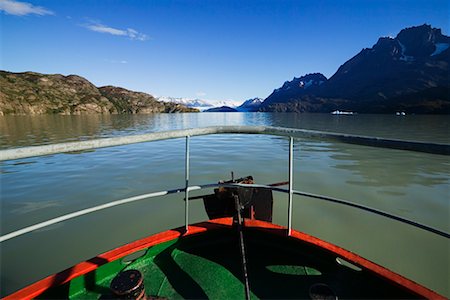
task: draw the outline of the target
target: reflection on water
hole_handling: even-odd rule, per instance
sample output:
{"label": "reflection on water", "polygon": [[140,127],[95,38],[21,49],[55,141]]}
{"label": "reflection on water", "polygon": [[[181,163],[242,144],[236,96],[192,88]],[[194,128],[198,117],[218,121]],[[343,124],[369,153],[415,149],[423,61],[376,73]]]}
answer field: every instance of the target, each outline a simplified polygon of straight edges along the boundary
{"label": "reflection on water", "polygon": [[[1,230],[3,234],[67,213],[135,195],[184,186],[184,139],[171,140],[101,149],[0,163]],[[294,187],[299,190],[341,198],[384,210],[449,232],[449,195],[450,163],[446,156],[367,147],[309,139],[294,141]],[[300,128],[404,139],[449,143],[449,118],[445,116],[408,116],[404,117],[372,115],[340,116],[313,114],[227,113],[124,115],[0,117],[0,149],[178,129],[222,125],[261,125]],[[27,284],[127,242],[170,228],[183,225],[183,195],[174,195],[166,198],[146,200],[61,223],[2,244],[0,250],[1,295],[7,294]],[[297,198],[294,204],[294,227],[326,239],[370,258],[449,296],[449,242],[377,217],[309,199]],[[286,138],[255,135],[217,135],[191,138],[191,185],[203,184],[229,178],[231,170],[238,176],[253,175],[258,183],[271,183],[287,180],[288,143]],[[286,194],[275,194],[275,223],[286,224]],[[191,213],[192,222],[204,220],[206,216],[201,202],[192,202]]]}
{"label": "reflection on water", "polygon": [[28,214],[28,213],[44,209],[47,209],[53,207],[62,206],[62,203],[57,201],[44,201],[42,202],[27,202],[17,203],[18,208],[12,209],[9,211],[13,214]]}
{"label": "reflection on water", "polygon": [[370,115],[340,116],[325,114],[262,113],[204,113],[192,114],[161,114],[139,115],[91,115],[71,116],[49,115],[27,116],[0,116],[0,148],[9,148],[13,146],[26,146],[115,136],[120,135],[139,134],[157,131],[224,125],[259,125],[298,128],[392,138],[443,143],[450,143],[449,127],[450,118],[446,116],[415,115],[400,117],[388,115]]}
{"label": "reflection on water", "polygon": [[439,228],[445,231],[449,231],[449,205],[448,200],[450,175],[450,163],[445,155],[432,155],[388,149],[381,150],[376,148],[338,143],[324,143],[319,147],[316,143],[309,147],[305,142],[300,142],[295,146],[297,160],[295,166],[296,170],[295,184],[299,189],[313,193],[318,193],[349,200],[394,213],[401,216]]}
{"label": "reflection on water", "polygon": [[300,118],[298,114],[284,113],[286,114],[271,114],[271,125],[276,126],[296,128],[302,128],[314,130],[319,130],[368,136],[375,136],[389,138],[432,142],[439,143],[450,143],[450,117],[444,115],[440,116],[428,115],[415,115],[400,117],[388,115],[356,115],[348,116],[321,114],[300,114]]}
{"label": "reflection on water", "polygon": [[49,115],[25,116],[0,116],[0,148],[9,148],[15,146],[21,146],[40,145],[58,142],[64,142],[122,135],[137,134],[159,131],[222,125],[267,125],[270,114],[246,114],[242,113],[228,114],[220,113],[192,114],[160,114],[138,115],[89,115],[71,116]]}
{"label": "reflection on water", "polygon": [[430,163],[430,159],[419,153],[409,152],[406,157],[404,151],[398,150],[390,150],[378,151],[373,148],[367,147],[354,147],[342,144],[337,144],[334,150],[336,154],[332,154],[331,158],[341,163],[335,164],[335,168],[348,170],[357,174],[361,179],[357,182],[346,181],[349,183],[355,183],[366,186],[381,187],[387,187],[391,186],[400,187],[405,187],[414,184],[429,186],[444,184],[448,183],[448,174],[450,163],[445,157],[436,156],[435,159],[442,158],[440,162],[434,163]]}

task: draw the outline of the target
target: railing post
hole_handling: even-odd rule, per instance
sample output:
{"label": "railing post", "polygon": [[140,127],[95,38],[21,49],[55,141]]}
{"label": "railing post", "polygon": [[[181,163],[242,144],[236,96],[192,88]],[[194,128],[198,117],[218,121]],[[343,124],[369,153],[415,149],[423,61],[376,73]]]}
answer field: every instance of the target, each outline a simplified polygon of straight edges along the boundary
{"label": "railing post", "polygon": [[189,220],[189,143],[190,137],[186,136],[185,160],[185,231],[188,232]]}
{"label": "railing post", "polygon": [[293,137],[290,137],[289,144],[289,188],[288,209],[288,236],[292,235],[291,234],[292,228],[292,209],[293,189]]}

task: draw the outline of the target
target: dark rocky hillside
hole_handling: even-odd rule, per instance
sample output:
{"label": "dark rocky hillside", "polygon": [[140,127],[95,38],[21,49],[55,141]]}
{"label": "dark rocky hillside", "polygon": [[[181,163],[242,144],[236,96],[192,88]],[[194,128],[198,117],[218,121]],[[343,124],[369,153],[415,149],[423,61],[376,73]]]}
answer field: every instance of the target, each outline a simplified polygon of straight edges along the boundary
{"label": "dark rocky hillside", "polygon": [[189,108],[181,104],[168,102],[162,102],[158,101],[151,95],[145,93],[130,91],[123,88],[111,86],[99,87],[100,93],[110,101],[114,106],[118,113],[129,113],[133,114],[140,113],[163,113],[186,112],[195,112],[199,110]]}
{"label": "dark rocky hillside", "polygon": [[283,86],[279,88],[274,90],[272,94],[267,98],[266,98],[262,104],[263,107],[266,107],[271,104],[278,103],[283,103],[287,102],[294,101],[300,97],[307,95],[313,90],[323,84],[327,79],[323,74],[319,73],[312,74],[308,74],[298,78],[294,77],[293,81],[288,81],[284,82]]}
{"label": "dark rocky hillside", "polygon": [[276,89],[263,103],[261,110],[266,111],[325,112],[336,110],[348,110],[363,113],[394,113],[398,111],[405,111],[409,113],[450,113],[450,83],[449,74],[450,52],[450,37],[443,35],[440,30],[427,25],[404,29],[394,38],[386,37],[380,38],[372,48],[364,49],[359,53],[341,66],[333,76],[320,84],[310,85],[308,89],[301,88],[298,83],[300,79],[304,82],[304,78],[315,74],[307,75],[284,84],[280,89]]}
{"label": "dark rocky hillside", "polygon": [[222,106],[220,107],[216,107],[205,110],[204,112],[238,112],[238,110],[237,109],[226,106]]}
{"label": "dark rocky hillside", "polygon": [[52,75],[42,74],[33,72],[15,73],[0,71],[0,115],[15,114],[23,115],[46,114],[66,114],[121,113],[148,113],[171,112],[185,112],[198,111],[178,104],[160,102],[148,94],[130,91],[125,89],[111,86],[98,88],[84,78],[76,75],[63,76],[58,74]]}

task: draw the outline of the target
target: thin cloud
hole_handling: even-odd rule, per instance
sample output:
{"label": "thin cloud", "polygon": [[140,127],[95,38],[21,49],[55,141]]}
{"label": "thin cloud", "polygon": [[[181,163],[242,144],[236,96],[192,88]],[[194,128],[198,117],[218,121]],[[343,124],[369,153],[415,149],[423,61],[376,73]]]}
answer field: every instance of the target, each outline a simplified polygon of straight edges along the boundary
{"label": "thin cloud", "polygon": [[125,60],[114,60],[106,59],[105,61],[110,63],[117,64],[126,64],[129,62]]}
{"label": "thin cloud", "polygon": [[206,94],[207,93],[203,92],[200,91],[196,93],[196,96],[201,97],[206,96]]}
{"label": "thin cloud", "polygon": [[119,29],[111,27],[99,23],[95,23],[93,24],[89,24],[85,25],[86,28],[92,31],[96,32],[109,34],[117,36],[124,36],[129,38],[132,40],[136,40],[143,41],[148,40],[148,36],[145,34],[139,32],[131,28],[123,29]]}
{"label": "thin cloud", "polygon": [[0,11],[4,11],[3,12],[10,15],[23,16],[31,14],[42,15],[52,15],[55,14],[51,11],[45,8],[39,6],[35,6],[30,3],[25,2],[21,2],[13,0],[0,0]]}

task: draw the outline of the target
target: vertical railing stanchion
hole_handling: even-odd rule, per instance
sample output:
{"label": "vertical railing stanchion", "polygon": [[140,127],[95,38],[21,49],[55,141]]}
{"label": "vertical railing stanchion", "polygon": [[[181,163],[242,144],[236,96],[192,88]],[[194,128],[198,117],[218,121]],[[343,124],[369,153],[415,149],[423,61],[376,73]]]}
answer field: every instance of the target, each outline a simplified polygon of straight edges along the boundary
{"label": "vertical railing stanchion", "polygon": [[190,136],[186,136],[185,160],[185,231],[188,232],[189,220],[189,140]]}
{"label": "vertical railing stanchion", "polygon": [[292,235],[291,234],[292,228],[292,213],[293,185],[293,137],[290,137],[289,144],[289,188],[288,209],[288,236]]}

